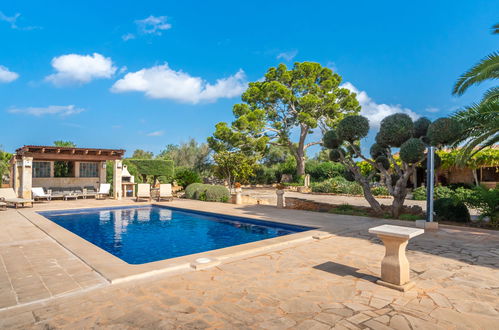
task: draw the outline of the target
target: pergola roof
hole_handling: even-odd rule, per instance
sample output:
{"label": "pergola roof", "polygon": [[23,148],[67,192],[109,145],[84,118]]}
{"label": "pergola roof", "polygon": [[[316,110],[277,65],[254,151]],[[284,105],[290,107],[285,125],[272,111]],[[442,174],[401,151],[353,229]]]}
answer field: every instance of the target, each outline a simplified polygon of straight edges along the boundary
{"label": "pergola roof", "polygon": [[117,160],[122,159],[126,151],[122,149],[108,149],[86,148],[63,147],[51,146],[42,146],[28,145],[17,149],[16,152],[16,158],[27,157],[33,157],[33,160],[50,160],[79,161],[96,161]]}

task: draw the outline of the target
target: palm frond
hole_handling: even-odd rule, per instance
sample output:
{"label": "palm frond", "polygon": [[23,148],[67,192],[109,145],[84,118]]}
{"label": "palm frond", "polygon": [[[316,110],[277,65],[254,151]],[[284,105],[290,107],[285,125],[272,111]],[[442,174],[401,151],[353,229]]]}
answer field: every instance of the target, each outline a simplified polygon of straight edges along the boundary
{"label": "palm frond", "polygon": [[453,95],[461,95],[471,86],[482,82],[489,79],[495,79],[499,78],[499,53],[494,52],[483,59],[460,77],[456,83],[453,89]]}
{"label": "palm frond", "polygon": [[499,34],[499,23],[495,24],[492,28],[492,34]]}
{"label": "palm frond", "polygon": [[487,90],[484,94],[481,103],[488,102],[499,100],[499,87],[497,86],[495,87],[493,87]]}

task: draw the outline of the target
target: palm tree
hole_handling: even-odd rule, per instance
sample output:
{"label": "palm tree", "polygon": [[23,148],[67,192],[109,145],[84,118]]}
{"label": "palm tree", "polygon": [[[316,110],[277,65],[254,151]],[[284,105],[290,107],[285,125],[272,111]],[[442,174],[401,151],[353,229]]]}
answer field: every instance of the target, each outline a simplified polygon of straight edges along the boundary
{"label": "palm tree", "polygon": [[[454,116],[463,126],[464,131],[460,140],[455,142],[455,146],[466,141],[466,145],[461,150],[461,154],[459,158],[459,163],[463,164],[472,156],[477,152],[487,147],[491,146],[499,141],[499,87],[495,86],[487,90],[484,94],[480,103],[469,106],[457,112]],[[492,79],[499,79],[499,52],[494,52],[483,59],[460,77],[453,88],[453,95],[462,95],[470,87]],[[492,27],[492,34],[499,34],[499,23]]]}

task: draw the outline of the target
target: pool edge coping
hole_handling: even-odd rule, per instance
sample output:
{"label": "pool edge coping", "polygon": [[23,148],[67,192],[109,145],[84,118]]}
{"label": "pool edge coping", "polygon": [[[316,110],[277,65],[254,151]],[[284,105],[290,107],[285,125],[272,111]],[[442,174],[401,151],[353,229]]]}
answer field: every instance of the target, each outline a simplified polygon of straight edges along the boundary
{"label": "pool edge coping", "polygon": [[[331,236],[329,232],[318,228],[296,233],[209,251],[136,265],[128,263],[57,224],[32,209],[21,209],[17,211],[25,218],[64,248],[77,257],[110,283],[114,284],[151,276],[170,273],[173,275],[179,273],[204,269],[216,266],[221,263],[241,259],[266,252],[282,249],[299,243]],[[221,212],[217,213],[177,206],[170,206],[176,209],[188,211],[196,211],[204,213],[221,214],[225,216],[250,219],[271,222],[293,225],[282,221],[272,221],[260,216],[251,217],[242,217]],[[205,267],[195,268],[195,261],[199,258],[208,258],[214,261]],[[143,206],[169,206],[163,204],[155,203],[140,205]],[[91,207],[73,208],[74,209],[93,209]]]}

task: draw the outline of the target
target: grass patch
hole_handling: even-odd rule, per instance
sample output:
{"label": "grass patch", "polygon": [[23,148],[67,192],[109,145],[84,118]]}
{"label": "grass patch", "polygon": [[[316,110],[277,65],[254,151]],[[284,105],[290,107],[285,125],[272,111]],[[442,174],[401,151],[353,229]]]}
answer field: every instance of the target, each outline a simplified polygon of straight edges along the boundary
{"label": "grass patch", "polygon": [[423,217],[419,215],[409,214],[402,214],[399,216],[399,220],[401,220],[414,221],[423,219]]}
{"label": "grass patch", "polygon": [[368,216],[368,214],[365,210],[358,209],[351,205],[347,204],[342,204],[337,207],[333,208],[328,211],[330,213],[346,215],[359,216]]}

